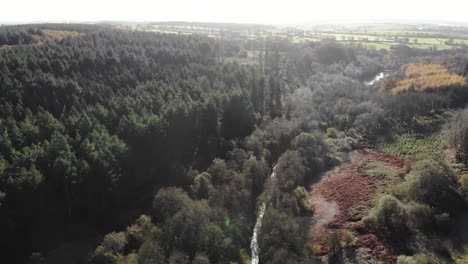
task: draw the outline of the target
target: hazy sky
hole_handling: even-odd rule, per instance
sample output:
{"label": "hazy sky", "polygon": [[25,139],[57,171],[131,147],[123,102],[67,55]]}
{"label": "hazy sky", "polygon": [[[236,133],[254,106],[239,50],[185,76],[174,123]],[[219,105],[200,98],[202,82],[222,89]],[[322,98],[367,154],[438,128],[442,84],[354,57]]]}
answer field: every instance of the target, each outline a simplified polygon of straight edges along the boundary
{"label": "hazy sky", "polygon": [[446,0],[442,1],[426,0],[329,0],[284,0],[280,1],[272,0],[129,0],[75,0],[71,1],[61,0],[0,0],[1,13],[0,21],[18,22],[41,21],[90,21],[113,20],[138,21],[197,21],[282,24],[298,24],[311,21],[322,20],[436,20],[468,22],[468,0]]}

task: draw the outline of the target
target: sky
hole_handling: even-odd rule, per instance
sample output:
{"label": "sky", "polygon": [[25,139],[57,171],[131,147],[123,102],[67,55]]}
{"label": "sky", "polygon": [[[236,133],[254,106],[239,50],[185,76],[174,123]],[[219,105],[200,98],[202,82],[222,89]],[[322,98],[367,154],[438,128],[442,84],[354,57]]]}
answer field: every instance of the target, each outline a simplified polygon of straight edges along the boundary
{"label": "sky", "polygon": [[468,0],[392,0],[388,1],[366,0],[264,0],[118,0],[0,0],[1,13],[0,22],[22,23],[27,22],[44,22],[111,21],[133,21],[137,22],[152,21],[175,21],[252,23],[265,24],[301,24],[319,21],[344,21],[349,20],[370,21],[399,20],[468,22]]}

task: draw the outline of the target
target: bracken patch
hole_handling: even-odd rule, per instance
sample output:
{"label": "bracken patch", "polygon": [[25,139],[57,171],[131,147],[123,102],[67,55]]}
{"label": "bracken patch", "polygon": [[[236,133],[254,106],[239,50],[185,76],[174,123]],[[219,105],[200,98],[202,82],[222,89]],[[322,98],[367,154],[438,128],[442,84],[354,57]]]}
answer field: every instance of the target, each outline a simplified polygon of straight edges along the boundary
{"label": "bracken patch", "polygon": [[329,173],[318,183],[313,186],[310,195],[310,201],[315,207],[315,211],[314,218],[317,222],[313,225],[310,231],[311,240],[317,255],[325,255],[328,251],[328,242],[332,234],[335,233],[342,235],[351,233],[356,238],[353,246],[360,248],[368,248],[375,257],[383,261],[392,262],[396,261],[396,255],[392,252],[392,248],[386,244],[362,224],[362,218],[367,215],[372,206],[372,201],[380,188],[391,184],[390,179],[383,177],[371,177],[365,173],[365,165],[371,162],[378,162],[390,166],[402,168],[406,165],[405,161],[399,158],[374,149],[363,149],[351,152],[349,158],[338,168]]}

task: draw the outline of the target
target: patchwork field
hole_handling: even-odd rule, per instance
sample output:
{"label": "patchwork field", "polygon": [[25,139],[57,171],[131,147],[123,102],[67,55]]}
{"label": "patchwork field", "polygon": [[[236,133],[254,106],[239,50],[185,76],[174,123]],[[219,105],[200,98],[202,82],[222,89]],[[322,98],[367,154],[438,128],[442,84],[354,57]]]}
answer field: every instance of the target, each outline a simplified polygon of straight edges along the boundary
{"label": "patchwork field", "polygon": [[377,26],[376,29],[369,29],[357,27],[352,29],[342,26],[329,27],[321,26],[315,26],[312,28],[302,29],[287,27],[278,27],[258,25],[247,28],[232,24],[223,25],[209,24],[188,24],[155,23],[146,25],[136,25],[133,29],[148,31],[175,34],[203,34],[218,38],[235,38],[251,40],[256,40],[268,38],[283,38],[296,43],[315,42],[328,39],[332,39],[338,42],[362,46],[371,49],[381,49],[390,50],[394,46],[402,44],[407,45],[413,48],[423,49],[444,50],[455,48],[468,44],[468,33],[464,32],[447,32],[439,28],[421,28],[415,27],[405,28],[401,28],[397,25],[389,25]]}

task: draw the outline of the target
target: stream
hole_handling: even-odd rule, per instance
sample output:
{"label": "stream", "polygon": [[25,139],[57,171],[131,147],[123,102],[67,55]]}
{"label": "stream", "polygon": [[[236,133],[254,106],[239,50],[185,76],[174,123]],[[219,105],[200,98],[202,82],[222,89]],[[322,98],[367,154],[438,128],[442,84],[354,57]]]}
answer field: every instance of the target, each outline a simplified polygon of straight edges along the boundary
{"label": "stream", "polygon": [[[258,233],[260,230],[262,225],[262,221],[266,210],[267,204],[267,202],[263,202],[258,211],[256,222],[254,228],[250,246],[251,250],[251,264],[259,264],[259,256],[260,250],[258,242]],[[370,86],[381,80],[389,75],[389,73],[381,72],[375,76],[372,80],[364,82],[365,86]],[[276,164],[273,168],[272,174],[270,175],[270,179],[274,179],[276,175]]]}
{"label": "stream", "polygon": [[389,73],[381,72],[375,76],[372,80],[364,82],[364,83],[366,86],[370,86],[381,80],[389,75]]}
{"label": "stream", "polygon": [[[259,257],[260,249],[258,243],[258,233],[261,228],[262,222],[263,217],[267,206],[266,202],[263,202],[259,209],[259,210],[254,228],[250,248],[251,246],[251,256],[252,254],[251,260],[251,264],[258,264],[259,262]],[[270,177],[272,179],[274,179],[276,175],[276,164],[273,168],[273,169],[272,173]]]}

